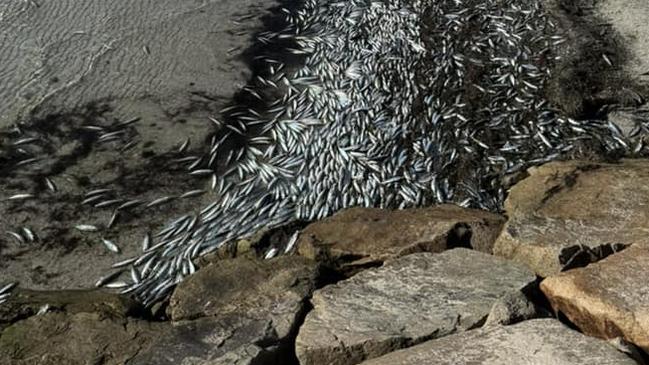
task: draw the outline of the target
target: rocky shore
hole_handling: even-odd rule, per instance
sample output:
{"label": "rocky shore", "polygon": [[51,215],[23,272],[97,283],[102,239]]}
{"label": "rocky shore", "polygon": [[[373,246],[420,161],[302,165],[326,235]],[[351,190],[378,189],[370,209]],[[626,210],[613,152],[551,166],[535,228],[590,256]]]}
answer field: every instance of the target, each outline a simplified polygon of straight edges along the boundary
{"label": "rocky shore", "polygon": [[264,245],[289,239],[296,226],[267,231],[237,245],[238,251],[222,251],[202,259],[200,270],[176,287],[169,302],[149,310],[123,297],[100,290],[37,291],[15,289],[0,308],[0,364],[13,364],[412,364],[645,364],[649,350],[648,287],[649,249],[645,235],[649,210],[649,160],[622,160],[616,163],[585,161],[554,162],[528,170],[528,175],[513,187],[508,195],[505,215],[447,205],[403,210],[352,208],[300,229],[295,254],[263,260]]}

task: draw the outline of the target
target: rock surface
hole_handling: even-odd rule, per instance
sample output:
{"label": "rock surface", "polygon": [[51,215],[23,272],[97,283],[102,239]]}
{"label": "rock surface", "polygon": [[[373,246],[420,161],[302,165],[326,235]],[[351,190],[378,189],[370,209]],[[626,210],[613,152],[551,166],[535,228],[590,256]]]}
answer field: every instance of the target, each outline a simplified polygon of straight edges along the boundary
{"label": "rock surface", "polygon": [[17,320],[29,317],[41,312],[62,311],[69,313],[98,313],[109,316],[123,318],[140,313],[142,309],[139,304],[125,297],[99,290],[72,290],[50,291],[37,291],[22,289],[16,289],[12,293],[7,302],[0,305],[0,330]]}
{"label": "rock surface", "polygon": [[165,365],[188,364],[198,365],[233,364],[282,364],[290,352],[286,347],[278,346],[277,334],[267,327],[268,323],[241,317],[204,318],[194,321],[184,321],[173,325],[168,322],[150,322],[132,318],[124,318],[108,316],[102,313],[86,313],[49,312],[19,321],[8,327],[0,335],[0,365],[50,365],[71,364],[115,365],[128,363],[134,365]]}
{"label": "rock surface", "polygon": [[129,320],[125,318],[111,317],[101,313],[81,313],[50,312],[22,320],[6,328],[0,335],[0,358],[3,365],[14,365],[107,364],[122,364],[134,356],[161,332],[162,326],[156,323]]}
{"label": "rock surface", "polygon": [[580,269],[571,270],[545,279],[541,284],[541,288],[548,298],[554,309],[561,312],[586,334],[604,338],[622,337],[626,340],[637,345],[645,350],[649,350],[649,314],[647,310],[649,303],[649,248],[641,246],[633,246],[599,262]]}
{"label": "rock surface", "polygon": [[202,318],[192,321],[185,321],[168,324],[156,333],[156,338],[151,344],[129,360],[128,364],[135,365],[172,365],[181,364],[204,365],[217,365],[272,364],[283,365],[290,356],[291,350],[288,343],[282,343],[278,333],[272,328],[271,323],[236,315],[227,315],[216,318]]}
{"label": "rock surface", "polygon": [[116,295],[98,291],[73,291],[39,292],[15,290],[8,302],[0,305],[0,364],[37,364],[41,365],[68,364],[119,364],[160,365],[191,364],[195,365],[236,364],[282,364],[294,357],[291,342],[304,313],[305,300],[314,289],[318,278],[318,264],[302,257],[292,256],[263,261],[243,257],[235,259],[219,261],[201,269],[178,286],[173,296],[169,309],[174,322],[152,322],[137,317],[140,308],[129,300]]}
{"label": "rock surface", "polygon": [[201,317],[235,314],[248,318],[264,319],[273,317],[272,323],[280,333],[286,333],[293,324],[294,319],[300,311],[305,301],[315,288],[318,277],[318,266],[315,262],[299,256],[284,256],[269,260],[260,260],[244,257],[217,261],[201,269],[178,285],[171,298],[168,312],[173,321],[194,319]]}
{"label": "rock surface", "polygon": [[352,364],[430,339],[469,329],[481,325],[498,299],[510,292],[522,290],[535,280],[535,276],[523,266],[480,252],[459,248],[438,254],[418,253],[395,259],[381,268],[369,269],[335,285],[328,286],[315,292],[312,299],[314,308],[307,316],[298,334],[296,345],[296,354],[302,365],[321,364]]}
{"label": "rock surface", "polygon": [[636,362],[603,341],[586,336],[570,329],[553,319],[538,319],[523,322],[512,326],[487,327],[449,336],[441,339],[429,341],[407,349],[397,351],[376,359],[363,362],[362,365],[418,365],[422,364],[451,365],[506,365],[515,364],[538,365],[636,365]]}
{"label": "rock surface", "polygon": [[477,250],[490,253],[495,239],[500,231],[505,219],[498,215],[480,210],[466,209],[453,205],[441,205],[429,208],[400,210],[394,211],[370,208],[351,208],[338,213],[331,217],[310,225],[301,233],[297,244],[299,254],[311,258],[330,262],[345,272],[353,272],[363,267],[380,265],[383,261],[415,252],[440,252],[453,247],[471,247]]}
{"label": "rock surface", "polygon": [[623,160],[620,164],[597,163],[580,161],[556,162],[529,169],[530,176],[513,187],[504,206],[509,218],[495,244],[494,253],[526,264],[539,275],[545,277],[556,273],[566,268],[581,266],[602,258],[626,245],[645,241],[649,216],[649,160]]}
{"label": "rock surface", "polygon": [[493,305],[489,314],[484,324],[485,326],[494,325],[507,325],[534,318],[538,318],[546,314],[541,311],[526,295],[526,294],[520,291],[514,291],[506,294],[502,297]]}

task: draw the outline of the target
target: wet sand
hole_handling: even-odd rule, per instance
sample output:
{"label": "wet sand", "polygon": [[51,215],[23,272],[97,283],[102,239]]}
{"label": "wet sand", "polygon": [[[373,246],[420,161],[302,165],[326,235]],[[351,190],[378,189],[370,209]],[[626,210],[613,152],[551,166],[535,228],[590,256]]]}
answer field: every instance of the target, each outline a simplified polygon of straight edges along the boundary
{"label": "wet sand", "polygon": [[[161,197],[209,187],[209,178],[187,175],[187,167],[170,161],[188,156],[203,146],[213,129],[208,116],[219,117],[219,112],[245,84],[252,73],[241,53],[253,45],[254,33],[262,28],[263,18],[277,3],[273,1],[229,0],[198,0],[194,1],[148,0],[109,2],[98,0],[11,0],[0,4],[0,150],[0,198],[25,193],[35,194],[36,198],[25,201],[0,201],[0,282],[17,281],[24,287],[38,289],[91,287],[99,276],[109,271],[111,264],[140,252],[140,243],[146,231],[159,229],[170,220],[201,209],[214,199],[209,192],[199,197],[179,199],[155,208],[141,208],[119,215],[114,227],[106,229],[115,207],[98,208],[82,204],[84,193],[97,188],[114,188],[113,199],[140,199],[146,202]],[[109,128],[134,118],[140,119],[126,128],[126,140],[99,143],[96,133],[82,129],[89,125]],[[25,137],[37,137],[39,141],[19,147],[39,156],[39,162],[15,167],[20,159],[13,144]],[[31,229],[38,237],[34,243],[20,243],[5,231],[20,232],[23,227]],[[101,243],[102,237],[113,241],[122,249],[120,254],[110,253]],[[99,226],[99,232],[82,232],[73,228],[80,223]],[[188,137],[191,143],[185,153],[175,152]],[[48,191],[45,181],[46,177],[56,184],[58,192]],[[20,134],[13,127],[20,124]]]}

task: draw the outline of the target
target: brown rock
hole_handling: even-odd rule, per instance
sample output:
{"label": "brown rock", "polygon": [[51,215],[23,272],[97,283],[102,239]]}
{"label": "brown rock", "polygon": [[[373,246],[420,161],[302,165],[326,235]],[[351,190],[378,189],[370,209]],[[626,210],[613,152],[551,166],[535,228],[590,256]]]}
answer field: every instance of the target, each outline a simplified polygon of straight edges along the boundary
{"label": "brown rock", "polygon": [[168,312],[174,322],[170,334],[157,340],[153,346],[133,360],[131,364],[179,364],[185,359],[196,358],[206,362],[189,362],[193,364],[246,364],[250,363],[283,364],[288,353],[292,352],[292,339],[303,316],[307,299],[315,288],[319,275],[319,265],[313,261],[297,256],[283,256],[270,260],[263,260],[247,257],[216,261],[201,269],[178,285],[171,298]]}
{"label": "brown rock", "polygon": [[635,344],[647,351],[649,350],[649,290],[649,247],[634,245],[601,261],[579,269],[572,270],[547,278],[541,283],[541,287],[555,310],[562,313],[586,334],[607,339],[622,337],[627,341]]}
{"label": "brown rock", "polygon": [[315,262],[299,256],[285,256],[270,260],[260,260],[243,257],[227,260],[221,260],[201,269],[178,285],[171,298],[168,311],[173,321],[192,319],[200,317],[234,315],[268,321],[272,324],[273,329],[282,337],[287,335],[303,308],[304,302],[314,289],[318,275],[318,267]]}
{"label": "brown rock", "polygon": [[504,205],[509,218],[495,244],[494,253],[526,264],[539,275],[545,277],[569,268],[581,266],[598,260],[626,245],[644,241],[649,213],[649,160],[623,160],[620,164],[598,163],[580,161],[556,162],[529,169],[530,176],[513,187]]}
{"label": "brown rock", "polygon": [[50,291],[36,291],[18,288],[14,290],[6,303],[0,304],[0,330],[19,319],[23,319],[34,315],[40,311],[61,311],[69,313],[96,313],[123,318],[138,313],[142,310],[141,306],[129,298],[100,290],[72,290]]}
{"label": "brown rock", "polygon": [[453,247],[471,247],[480,251],[491,253],[493,243],[504,222],[504,218],[498,215],[480,210],[466,209],[452,205],[442,205],[431,208],[398,210],[393,211],[371,208],[351,208],[338,213],[331,217],[310,225],[301,233],[298,242],[298,253],[308,258],[322,260],[332,263],[344,272],[356,272],[359,267],[376,266],[389,259],[416,252],[440,252]]}
{"label": "brown rock", "polygon": [[426,364],[445,365],[506,365],[515,364],[538,365],[636,365],[636,362],[603,341],[586,336],[570,329],[553,319],[536,319],[509,326],[487,327],[461,333],[430,341],[361,363],[365,365],[422,365]]}
{"label": "brown rock", "polygon": [[118,318],[99,313],[82,313],[49,312],[16,322],[0,333],[0,365],[85,365],[89,364],[106,365],[119,365],[127,363],[133,365],[165,365],[188,364],[196,365],[239,364],[284,364],[288,350],[277,345],[277,334],[268,328],[270,323],[238,316],[226,316],[219,318],[205,318],[177,323],[161,322],[148,322],[133,318]]}
{"label": "brown rock", "polygon": [[140,321],[134,322],[124,318],[108,317],[104,314],[83,312],[72,314],[61,312],[50,312],[22,320],[4,329],[0,336],[0,365],[18,365],[103,364],[107,365],[122,364],[134,356],[159,333],[159,325]]}
{"label": "brown rock", "polygon": [[535,281],[535,275],[522,265],[483,253],[459,247],[439,254],[417,253],[398,258],[379,268],[365,270],[348,279],[316,291],[312,299],[314,308],[307,316],[299,331],[296,343],[296,354],[302,365],[349,365],[427,340],[467,330],[482,325],[496,303],[508,293],[522,291]]}

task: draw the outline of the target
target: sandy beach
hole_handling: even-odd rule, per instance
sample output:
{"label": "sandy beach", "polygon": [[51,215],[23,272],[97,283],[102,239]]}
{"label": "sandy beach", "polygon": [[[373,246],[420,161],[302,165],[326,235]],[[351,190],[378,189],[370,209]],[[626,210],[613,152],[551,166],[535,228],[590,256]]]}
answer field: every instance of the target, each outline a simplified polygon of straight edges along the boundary
{"label": "sandy beach", "polygon": [[[189,177],[181,166],[170,165],[169,160],[191,155],[196,149],[204,147],[204,141],[213,129],[208,116],[219,117],[219,112],[247,82],[251,72],[242,53],[253,45],[255,32],[260,30],[268,10],[277,4],[272,1],[233,1],[227,0],[106,2],[97,0],[30,1],[10,0],[0,4],[0,152],[20,139],[14,128],[18,124],[24,135],[40,138],[39,142],[24,148],[43,157],[38,164],[19,169],[6,168],[19,157],[0,154],[0,197],[30,192],[38,197],[32,200],[0,203],[0,270],[3,281],[19,281],[22,286],[37,289],[73,288],[90,287],[115,262],[139,252],[142,238],[147,230],[158,229],[169,220],[206,206],[214,198],[207,194],[120,216],[112,229],[105,229],[114,209],[80,205],[86,192],[100,188],[114,189],[114,199],[137,199],[145,201],[207,187],[209,180],[204,177]],[[84,125],[115,125],[135,118],[139,121],[129,125],[128,139],[133,144],[123,151],[124,143],[97,143],[92,135],[74,132]],[[34,243],[20,243],[5,231],[20,231],[25,226],[38,237]],[[104,237],[120,246],[120,254],[109,253],[101,242]],[[73,228],[81,223],[101,227],[99,232],[82,232]],[[46,176],[57,186],[54,193],[43,185]],[[190,143],[183,155],[175,152],[188,138]]]}

